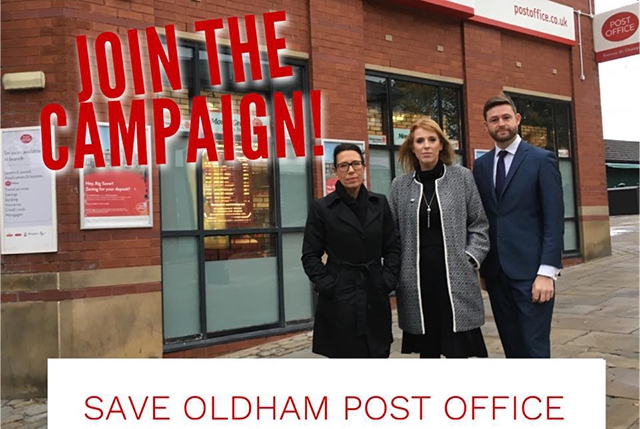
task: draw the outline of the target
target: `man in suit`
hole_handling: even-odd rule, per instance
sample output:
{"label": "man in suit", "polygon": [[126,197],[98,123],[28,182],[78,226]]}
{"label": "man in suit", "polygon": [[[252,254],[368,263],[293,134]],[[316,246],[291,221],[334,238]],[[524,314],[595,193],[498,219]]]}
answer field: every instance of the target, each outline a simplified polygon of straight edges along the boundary
{"label": "man in suit", "polygon": [[561,255],[563,246],[564,212],[561,177],[555,155],[549,151],[533,146],[523,140],[517,133],[521,118],[513,101],[507,95],[501,94],[487,100],[483,110],[485,127],[495,143],[495,148],[475,161],[473,172],[490,225],[490,251],[481,268],[481,275],[484,279],[506,358],[550,358],[550,334],[554,297],[554,282],[561,269]]}

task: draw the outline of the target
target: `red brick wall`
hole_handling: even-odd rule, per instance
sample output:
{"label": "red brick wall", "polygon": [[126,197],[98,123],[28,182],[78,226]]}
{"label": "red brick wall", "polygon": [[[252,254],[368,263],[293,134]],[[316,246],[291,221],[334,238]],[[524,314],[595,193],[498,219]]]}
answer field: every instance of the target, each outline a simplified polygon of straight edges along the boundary
{"label": "red brick wall", "polygon": [[[463,54],[461,28],[461,21],[444,16],[437,16],[430,12],[412,9],[385,2],[368,2],[364,2],[365,50],[364,60],[366,63],[461,79],[463,75]],[[436,52],[437,45],[443,45],[444,52]],[[392,35],[393,41],[385,41],[385,35]]]}
{"label": "red brick wall", "polygon": [[[58,143],[74,147],[79,83],[75,36],[83,33],[92,42],[101,31],[113,31],[124,37],[128,29],[175,24],[177,30],[193,32],[195,20],[261,14],[270,10],[286,10],[288,22],[278,30],[286,38],[288,48],[310,53],[310,86],[323,92],[323,137],[366,141],[366,120],[365,63],[464,79],[465,124],[470,160],[473,148],[489,148],[492,144],[482,124],[481,112],[484,101],[507,86],[573,97],[574,111],[574,141],[579,188],[576,193],[580,206],[607,206],[597,64],[594,59],[591,20],[582,17],[582,37],[586,80],[580,79],[578,46],[570,48],[485,26],[378,1],[348,0],[309,1],[273,0],[211,2],[144,0],[133,2],[122,0],[76,0],[22,1],[2,1],[2,72],[44,70],[48,87],[42,91],[2,92],[2,127],[12,127],[38,124],[40,111],[48,102],[55,101],[66,107],[70,124],[68,131],[58,130]],[[79,196],[77,171],[67,170],[58,175],[59,252],[55,254],[9,255],[2,259],[2,273],[56,271],[135,266],[160,264],[160,228],[158,174],[153,172],[154,227],[150,229],[87,231],[79,230]],[[575,9],[588,10],[588,0],[563,0]],[[101,96],[95,95],[99,120],[105,120],[105,105]],[[320,169],[316,168],[316,188],[321,189]],[[263,41],[261,18],[257,15],[259,38]],[[436,45],[444,45],[444,53],[436,52]],[[385,40],[386,33],[393,37],[392,43]],[[515,61],[522,62],[522,68],[515,69]],[[551,74],[551,68],[557,68],[558,75]]]}
{"label": "red brick wall", "polygon": [[[309,20],[308,4],[291,0],[278,1],[226,2],[197,2],[190,0],[181,0],[168,2],[147,0],[133,2],[122,0],[87,0],[79,1],[59,0],[26,2],[10,0],[2,3],[2,73],[41,70],[46,74],[46,89],[40,91],[2,92],[2,127],[13,127],[39,124],[39,113],[47,103],[57,102],[67,110],[68,128],[56,130],[58,146],[75,147],[76,126],[80,81],[75,36],[87,35],[94,83],[94,95],[91,100],[94,104],[98,121],[107,121],[106,101],[100,92],[95,69],[94,41],[101,32],[116,32],[122,39],[128,90],[121,99],[126,115],[133,94],[126,33],[130,29],[139,29],[143,70],[148,70],[144,28],[174,24],[177,30],[194,32],[194,22],[199,20],[256,14],[260,44],[264,44],[261,14],[273,10],[286,10],[288,23],[278,27],[278,36],[285,37],[288,49],[309,52],[308,24]],[[59,252],[50,254],[20,255],[8,255],[2,259],[2,273],[50,272],[155,265],[160,264],[160,208],[158,170],[153,171],[154,227],[149,229],[80,230],[79,180],[77,171],[68,168],[57,174]],[[146,99],[153,97],[150,79],[145,77]],[[148,124],[153,119],[147,102]],[[226,31],[221,31],[217,36],[227,38]]]}
{"label": "red brick wall", "polygon": [[[359,0],[327,0],[323,2],[310,1],[309,17],[312,24],[310,28],[310,64],[311,88],[322,92],[322,135],[325,138],[366,141],[367,131],[366,92],[364,76],[365,72],[362,54],[365,45],[364,40],[363,1]],[[314,163],[314,172],[316,179],[316,196],[322,195],[322,172],[320,163],[317,159]]]}
{"label": "red brick wall", "polygon": [[[572,78],[574,129],[574,148],[576,156],[576,175],[580,189],[578,200],[579,206],[608,206],[603,131],[598,67],[595,58],[593,43],[592,21],[587,17],[581,17],[582,35],[584,71],[584,81],[580,77],[580,51],[577,45],[572,51]],[[576,9],[589,10],[585,2],[576,2]]]}
{"label": "red brick wall", "polygon": [[[503,84],[506,86],[571,97],[571,48],[560,44],[508,33],[503,33],[501,37],[502,55],[502,66],[504,73]],[[521,67],[516,67],[516,62],[520,62]],[[557,74],[553,74],[553,69],[557,70]]]}
{"label": "red brick wall", "polygon": [[478,148],[488,149],[493,147],[493,143],[487,133],[483,123],[482,111],[485,101],[490,97],[503,91],[504,79],[502,56],[502,40],[500,32],[496,29],[465,21],[463,25],[463,34],[465,58],[464,81],[465,116],[467,127],[468,159],[473,159],[473,149]]}
{"label": "red brick wall", "polygon": [[[160,26],[175,24],[177,30],[195,32],[194,23],[201,20],[234,17],[241,18],[249,14],[256,14],[259,43],[264,44],[264,35],[261,16],[266,12],[283,10],[286,12],[287,20],[286,24],[278,28],[278,36],[286,39],[288,49],[305,52],[309,52],[309,38],[308,34],[309,22],[309,7],[306,1],[286,0],[255,0],[221,1],[170,0],[168,1],[156,0],[152,2],[155,14],[155,25]],[[217,32],[218,37],[226,38],[226,20],[224,29]],[[242,18],[239,22],[242,29]],[[245,35],[241,30],[241,35]]]}
{"label": "red brick wall", "polygon": [[[543,41],[514,33],[502,32],[498,29],[465,21],[463,25],[464,30],[465,56],[465,102],[470,158],[473,159],[472,153],[475,148],[490,149],[493,145],[482,123],[482,110],[484,103],[488,98],[501,92],[505,86],[523,90],[551,94],[558,96],[572,97],[571,84],[571,48],[554,43]],[[516,62],[520,62],[521,67],[516,67]],[[551,72],[556,68],[557,74]]]}
{"label": "red brick wall", "polygon": [[[94,83],[94,105],[98,121],[107,121],[105,98],[100,93],[95,67],[94,42],[99,32],[110,31],[120,35],[123,45],[127,77],[131,76],[126,43],[126,31],[131,28],[141,29],[154,25],[153,0],[133,3],[121,0],[90,0],[79,2],[53,0],[28,2],[8,1],[2,3],[2,73],[42,70],[46,77],[46,88],[42,90],[16,91],[2,91],[2,128],[38,125],[40,112],[46,104],[55,102],[63,106],[67,113],[68,127],[56,129],[57,146],[75,147],[78,105],[78,93],[81,89],[75,37],[79,35],[87,35]],[[158,171],[153,172],[154,228],[144,229],[80,230],[79,176],[77,171],[69,167],[57,173],[58,253],[19,255],[5,255],[2,259],[2,273],[58,272],[107,268],[160,265],[160,231]],[[133,92],[129,87],[122,101],[127,115],[129,100]],[[141,36],[141,49],[145,51],[144,36]],[[143,54],[143,66],[146,70],[148,62]],[[72,164],[73,150],[69,150]]]}

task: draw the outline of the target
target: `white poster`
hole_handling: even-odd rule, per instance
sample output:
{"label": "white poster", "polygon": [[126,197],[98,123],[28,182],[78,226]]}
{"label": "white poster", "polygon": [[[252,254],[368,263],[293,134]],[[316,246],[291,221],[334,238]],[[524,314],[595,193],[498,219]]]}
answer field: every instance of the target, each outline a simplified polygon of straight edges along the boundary
{"label": "white poster", "polygon": [[[2,154],[2,162],[0,166],[0,174],[2,178],[2,193],[0,201],[0,207],[2,214],[0,218],[0,230],[2,235],[0,248],[2,254],[17,254],[55,252],[58,250],[57,235],[56,186],[55,172],[46,167],[42,159],[42,144],[40,126],[2,129],[0,135],[0,150]],[[55,134],[52,130],[51,135],[55,140]]]}

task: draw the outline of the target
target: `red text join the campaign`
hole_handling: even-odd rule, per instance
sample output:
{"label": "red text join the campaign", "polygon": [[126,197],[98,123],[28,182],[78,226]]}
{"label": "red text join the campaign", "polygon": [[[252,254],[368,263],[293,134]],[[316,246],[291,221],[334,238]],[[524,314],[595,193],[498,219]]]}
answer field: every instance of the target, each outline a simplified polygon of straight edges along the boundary
{"label": "red text join the campaign", "polygon": [[[147,113],[144,99],[137,98],[131,99],[128,122],[120,99],[125,93],[127,83],[122,45],[118,34],[105,32],[97,36],[95,43],[98,82],[101,93],[108,99],[109,144],[111,155],[111,166],[120,166],[120,140],[124,154],[124,165],[131,165],[135,148],[139,165],[146,165],[150,156],[147,152],[146,137]],[[289,97],[279,91],[273,94],[273,125],[275,129],[275,155],[279,158],[286,157],[286,142],[289,141],[296,157],[305,157],[305,123],[312,123],[315,139],[321,138],[321,92],[311,90],[307,101],[312,117],[305,121],[302,91],[294,91]],[[106,167],[97,124],[96,110],[91,100],[94,93],[87,36],[78,36],[76,40],[82,89],[78,94],[79,108],[73,168],[83,168],[85,156],[93,156],[96,167]],[[218,161],[218,150],[222,149],[224,161],[234,160],[235,148],[231,95],[221,95],[222,141],[216,141],[205,96],[193,96],[190,120],[187,162],[196,162],[199,150],[205,150],[210,160]],[[145,29],[152,90],[158,95],[164,91],[161,74],[164,70],[171,91],[183,90],[174,25],[166,25],[164,43],[153,26]],[[246,41],[242,42],[237,16],[226,19],[235,83],[246,82],[244,55],[248,56],[251,80],[260,82],[263,78],[255,15],[244,16]],[[267,102],[260,93],[248,93],[243,96],[240,105],[241,143],[243,155],[250,160],[266,159],[269,155],[267,126],[252,126],[252,116],[267,116]],[[166,164],[166,140],[179,132],[182,120],[178,104],[172,98],[152,98],[152,123],[157,164]],[[41,112],[42,154],[44,164],[53,171],[63,169],[69,161],[69,148],[61,146],[55,158],[50,125],[54,116],[59,127],[67,126],[67,115],[65,109],[57,103],[50,103]],[[284,10],[262,14],[270,79],[293,77],[292,67],[280,65],[278,52],[286,48],[285,39],[276,36],[276,23],[287,20]],[[225,23],[221,18],[195,22],[195,30],[204,32],[210,79],[213,86],[224,84],[220,71],[216,31],[225,28]],[[130,29],[127,34],[134,95],[146,95],[138,30]],[[312,152],[316,157],[323,154],[322,145],[315,145]]]}

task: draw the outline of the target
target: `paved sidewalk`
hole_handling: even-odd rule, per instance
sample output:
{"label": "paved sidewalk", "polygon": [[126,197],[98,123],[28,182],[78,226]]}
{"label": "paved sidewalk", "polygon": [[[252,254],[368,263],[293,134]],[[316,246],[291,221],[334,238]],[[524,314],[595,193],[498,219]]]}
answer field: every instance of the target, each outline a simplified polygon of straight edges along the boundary
{"label": "paved sidewalk", "polygon": [[[613,254],[609,257],[566,268],[558,282],[552,334],[552,356],[558,358],[604,357],[607,363],[607,429],[639,429],[639,294],[640,216],[622,216],[611,218],[611,227]],[[46,427],[46,399],[2,401],[1,429],[38,429]],[[310,351],[311,333],[307,332],[286,339],[230,354],[224,358],[319,358]],[[485,300],[487,323],[483,328],[486,343],[491,357],[503,357],[502,350],[490,310],[489,302]],[[417,358],[417,355],[401,355],[399,351],[401,335],[394,318],[394,337],[391,358]]]}
{"label": "paved sidewalk", "polygon": [[[639,429],[639,292],[640,218],[636,216],[611,217],[612,256],[566,268],[558,280],[552,332],[552,356],[556,358],[605,358],[607,363],[607,429]],[[319,358],[310,351],[311,333],[305,333],[282,341],[237,352],[224,356],[238,358],[276,357],[291,358]],[[482,328],[490,357],[504,357],[489,303],[485,293],[485,308],[487,312],[487,323]],[[417,355],[400,355],[401,332],[397,326],[394,313],[394,341],[390,358],[417,358]]]}

